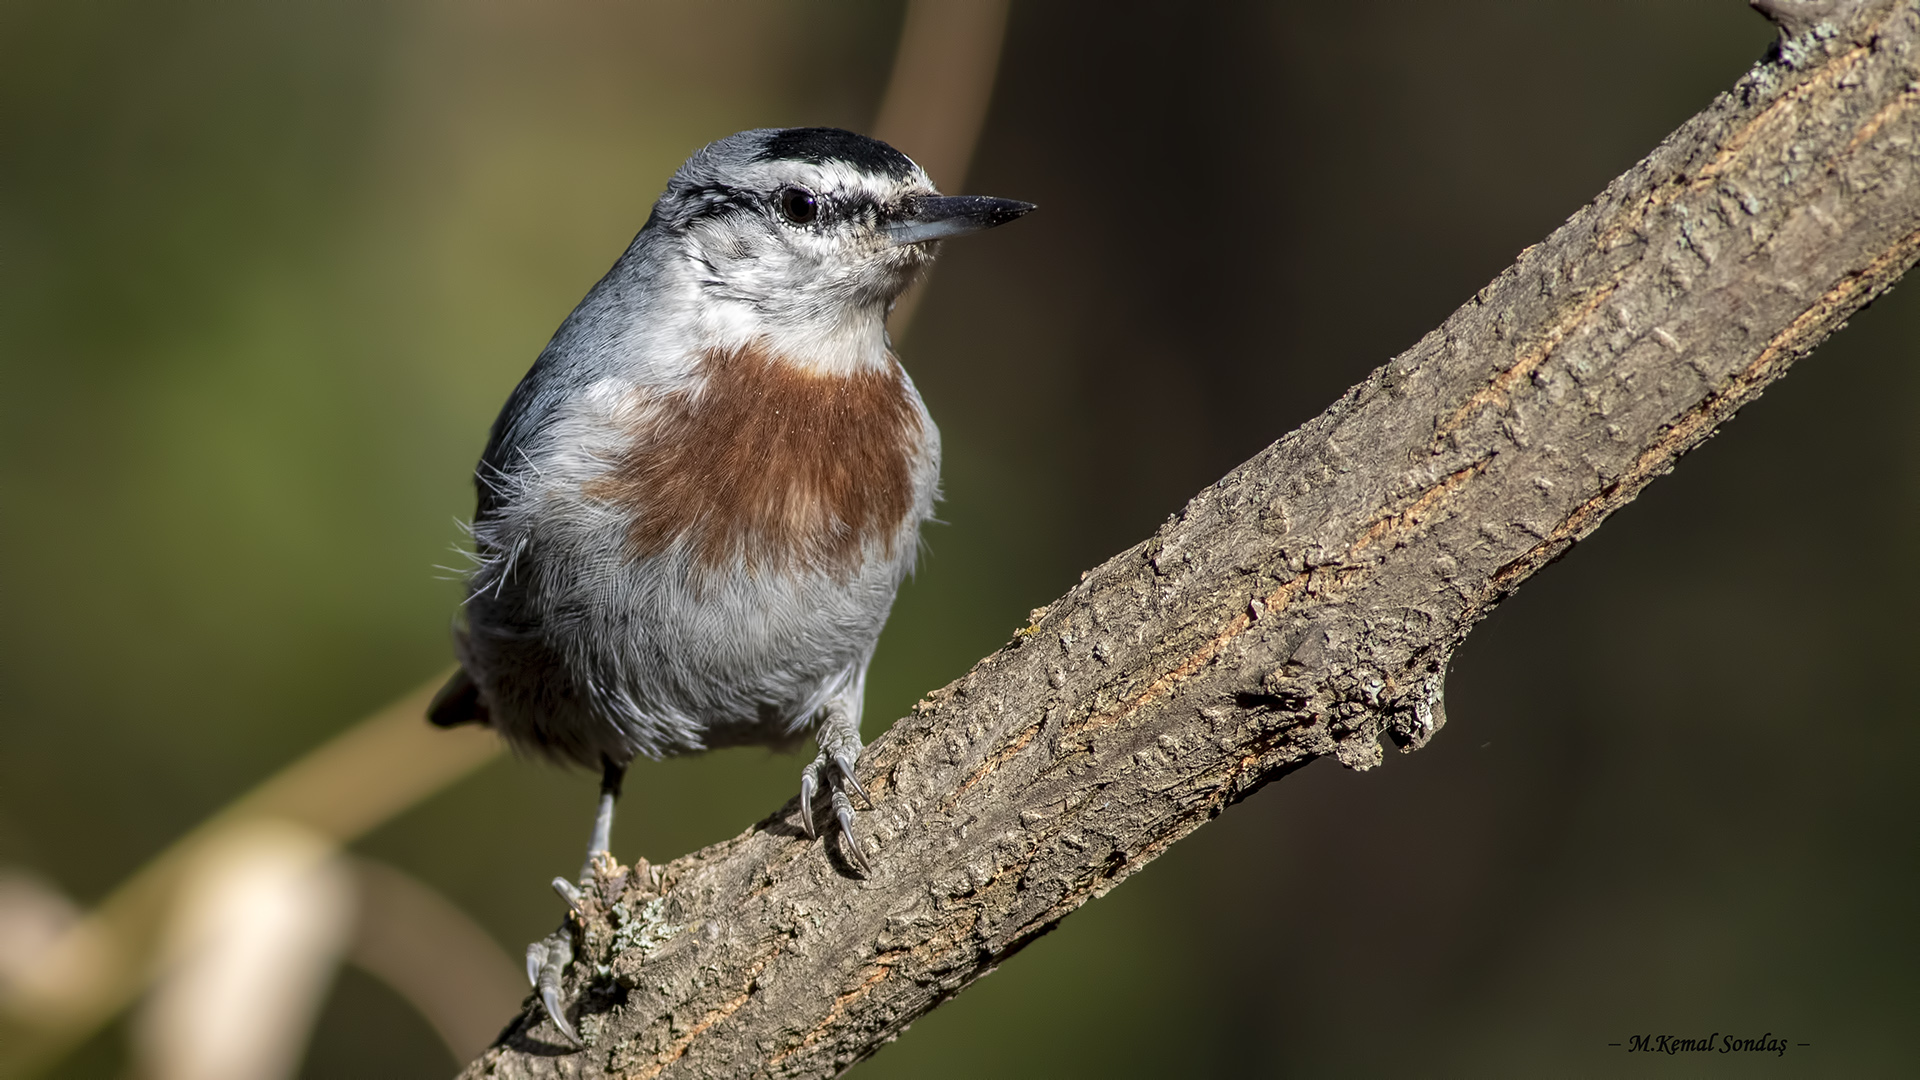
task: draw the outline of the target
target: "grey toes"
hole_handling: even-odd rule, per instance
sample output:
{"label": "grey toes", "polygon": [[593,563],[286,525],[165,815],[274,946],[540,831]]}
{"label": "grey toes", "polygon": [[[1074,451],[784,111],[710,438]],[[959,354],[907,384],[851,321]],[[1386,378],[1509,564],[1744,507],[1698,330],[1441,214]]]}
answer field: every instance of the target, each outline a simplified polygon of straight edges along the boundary
{"label": "grey toes", "polygon": [[581,915],[585,899],[585,895],[580,888],[573,883],[562,877],[555,877],[551,883],[552,888],[563,900],[575,915]]}
{"label": "grey toes", "polygon": [[850,801],[843,791],[835,790],[832,799],[834,810],[844,838],[844,846],[850,861],[856,866],[863,876],[871,876],[872,869],[854,826],[854,812]]}
{"label": "grey toes", "polygon": [[801,792],[801,824],[810,840],[819,836],[814,817],[814,800],[824,791],[829,797],[834,816],[844,836],[848,862],[864,876],[871,876],[871,866],[854,826],[855,812],[847,791],[852,790],[871,806],[872,799],[853,774],[853,755],[822,749],[818,756],[802,771]]}
{"label": "grey toes", "polygon": [[800,816],[803,829],[810,840],[817,839],[818,834],[813,816],[813,803],[818,791],[816,776],[819,765],[817,761],[805,768],[802,773],[800,793]]}
{"label": "grey toes", "polygon": [[549,1018],[570,1044],[583,1050],[586,1046],[563,1013],[560,984],[561,977],[572,959],[573,939],[570,929],[564,926],[550,936],[528,946],[526,959],[529,978],[537,992]]}
{"label": "grey toes", "polygon": [[538,988],[539,976],[547,961],[547,947],[544,941],[531,943],[527,946],[525,958],[527,975],[530,987]]}

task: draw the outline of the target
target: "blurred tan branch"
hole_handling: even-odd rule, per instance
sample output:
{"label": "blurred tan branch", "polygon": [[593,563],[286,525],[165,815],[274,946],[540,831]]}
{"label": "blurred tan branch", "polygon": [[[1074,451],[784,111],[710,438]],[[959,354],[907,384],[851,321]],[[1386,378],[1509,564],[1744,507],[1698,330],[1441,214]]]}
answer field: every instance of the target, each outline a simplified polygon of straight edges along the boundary
{"label": "blurred tan branch", "polygon": [[[0,1076],[29,1076],[60,1058],[121,1011],[162,972],[161,939],[179,893],[200,857],[262,822],[286,822],[343,846],[478,769],[501,752],[497,739],[480,729],[432,730],[422,720],[427,702],[446,676],[442,674],[298,760],[175,842],[44,948],[0,994]],[[907,11],[889,83],[879,110],[874,133],[910,154],[951,191],[963,183],[990,100],[1009,0],[913,0]],[[361,862],[359,881],[376,903],[353,958],[416,1003],[455,1053],[469,1057],[491,1038],[497,1025],[473,1026],[476,1001],[497,1018],[509,1010],[481,945],[485,935],[436,894]],[[407,942],[395,930],[394,918],[421,927],[439,910],[440,938]],[[925,283],[905,296],[890,320],[895,335],[903,334]],[[472,967],[460,977],[420,961],[438,948],[450,963]]]}
{"label": "blurred tan branch", "polygon": [[357,966],[385,982],[424,1015],[456,1060],[467,1060],[484,1049],[498,1033],[502,1017],[509,1015],[527,993],[524,977],[494,940],[462,910],[412,877],[382,863],[357,858],[351,863],[358,888],[359,919],[349,958]]}
{"label": "blurred tan branch", "polygon": [[302,827],[341,846],[480,767],[501,752],[497,738],[478,729],[441,732],[424,724],[424,709],[442,674],[282,770],[168,847],[41,953],[27,978],[13,985],[0,1004],[0,1016],[14,1032],[0,1050],[0,1072],[10,1076],[28,1075],[59,1057],[126,1006],[158,974],[160,933],[190,868],[205,850],[255,823],[278,820]]}
{"label": "blurred tan branch", "polygon": [[156,983],[140,1002],[132,1027],[133,1072],[145,1080],[292,1080],[351,933],[356,915],[355,886],[336,845],[323,835],[282,820],[262,819],[228,828],[199,847],[181,881],[162,940]]}
{"label": "blurred tan branch", "polygon": [[482,1050],[525,993],[515,966],[485,931],[431,888],[390,866],[345,854],[333,839],[283,819],[265,818],[232,826],[199,846],[170,910],[154,987],[140,1002],[133,1027],[136,1073],[151,1080],[284,1080],[296,1075],[315,1020],[343,959],[384,981],[432,1025],[457,1061]]}

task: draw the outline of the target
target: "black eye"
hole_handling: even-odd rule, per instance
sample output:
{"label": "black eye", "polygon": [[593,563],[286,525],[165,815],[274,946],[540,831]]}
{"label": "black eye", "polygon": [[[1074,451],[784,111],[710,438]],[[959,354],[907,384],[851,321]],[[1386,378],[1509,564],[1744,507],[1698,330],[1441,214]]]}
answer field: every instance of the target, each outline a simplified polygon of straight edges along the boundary
{"label": "black eye", "polygon": [[777,204],[781,215],[794,224],[806,224],[816,219],[818,208],[814,195],[803,189],[796,187],[789,187],[778,193]]}

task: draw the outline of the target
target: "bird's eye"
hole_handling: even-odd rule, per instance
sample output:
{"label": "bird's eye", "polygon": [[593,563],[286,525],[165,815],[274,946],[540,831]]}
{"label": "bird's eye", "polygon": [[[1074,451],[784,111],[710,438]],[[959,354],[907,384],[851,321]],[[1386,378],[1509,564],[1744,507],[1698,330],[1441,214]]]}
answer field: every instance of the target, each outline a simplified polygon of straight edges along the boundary
{"label": "bird's eye", "polygon": [[796,187],[788,187],[779,193],[777,203],[780,213],[785,219],[794,224],[806,224],[813,221],[817,216],[818,208],[815,196],[806,190]]}

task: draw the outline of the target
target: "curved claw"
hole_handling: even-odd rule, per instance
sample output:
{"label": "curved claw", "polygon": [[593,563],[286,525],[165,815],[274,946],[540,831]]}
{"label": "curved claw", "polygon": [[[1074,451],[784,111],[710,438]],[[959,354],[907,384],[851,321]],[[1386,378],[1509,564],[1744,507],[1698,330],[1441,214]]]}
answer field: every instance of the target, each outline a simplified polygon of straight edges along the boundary
{"label": "curved claw", "polygon": [[818,834],[813,816],[812,804],[817,793],[817,787],[813,768],[810,766],[803,771],[800,792],[800,816],[802,827],[809,840],[817,839]]}
{"label": "curved claw", "polygon": [[585,1049],[585,1045],[571,1025],[565,1018],[561,1010],[558,987],[550,985],[541,987],[540,996],[549,1018],[570,1043],[577,1049]]}
{"label": "curved claw", "polygon": [[854,818],[852,808],[843,798],[836,800],[836,814],[845,842],[844,846],[850,860],[865,877],[871,877],[872,869],[853,824]]}
{"label": "curved claw", "polygon": [[873,802],[868,793],[856,778],[853,771],[854,764],[851,758],[835,755],[832,760],[846,783],[871,807]]}

